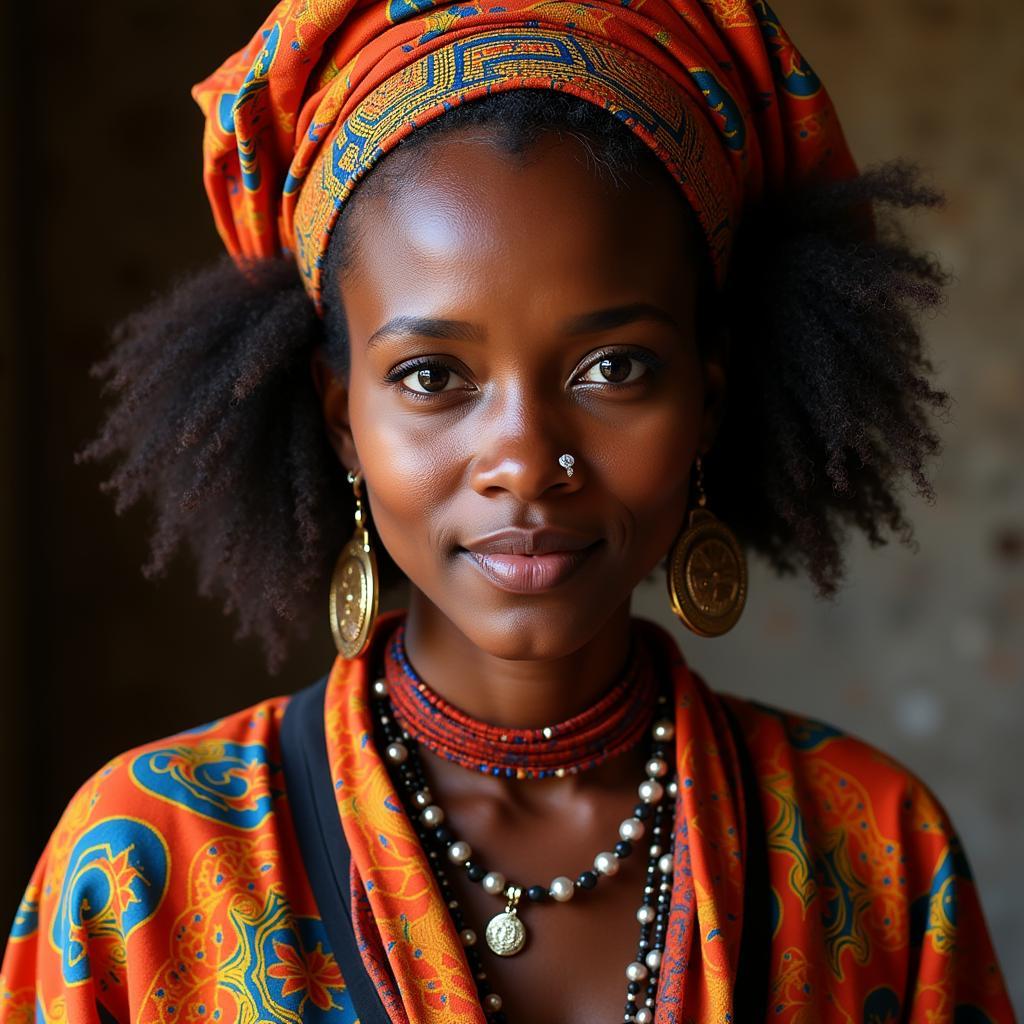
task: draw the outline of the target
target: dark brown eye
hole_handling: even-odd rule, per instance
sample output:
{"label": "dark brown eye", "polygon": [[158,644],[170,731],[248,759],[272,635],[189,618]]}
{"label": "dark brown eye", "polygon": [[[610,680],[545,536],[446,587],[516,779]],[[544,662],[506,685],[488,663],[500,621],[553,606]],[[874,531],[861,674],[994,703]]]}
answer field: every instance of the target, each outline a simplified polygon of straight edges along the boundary
{"label": "dark brown eye", "polygon": [[422,366],[402,378],[403,384],[410,390],[419,393],[438,393],[448,389],[454,375],[450,370],[441,365]]}
{"label": "dark brown eye", "polygon": [[625,353],[614,353],[605,356],[587,369],[581,379],[588,383],[625,383],[634,381],[647,372],[648,366],[640,360]]}
{"label": "dark brown eye", "polygon": [[620,356],[610,356],[601,360],[598,365],[601,373],[608,381],[618,383],[628,378],[631,367],[631,361],[628,357]]}

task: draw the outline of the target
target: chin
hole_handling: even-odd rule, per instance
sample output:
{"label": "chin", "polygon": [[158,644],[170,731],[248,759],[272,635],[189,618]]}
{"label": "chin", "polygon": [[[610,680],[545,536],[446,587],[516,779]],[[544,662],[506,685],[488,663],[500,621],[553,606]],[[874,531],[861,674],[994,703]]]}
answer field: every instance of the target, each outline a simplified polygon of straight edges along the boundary
{"label": "chin", "polygon": [[596,608],[593,602],[546,595],[544,601],[535,597],[514,601],[499,599],[490,606],[468,602],[464,603],[448,617],[476,647],[494,657],[512,661],[555,660],[571,655],[594,637],[605,625],[615,610],[613,606]]}

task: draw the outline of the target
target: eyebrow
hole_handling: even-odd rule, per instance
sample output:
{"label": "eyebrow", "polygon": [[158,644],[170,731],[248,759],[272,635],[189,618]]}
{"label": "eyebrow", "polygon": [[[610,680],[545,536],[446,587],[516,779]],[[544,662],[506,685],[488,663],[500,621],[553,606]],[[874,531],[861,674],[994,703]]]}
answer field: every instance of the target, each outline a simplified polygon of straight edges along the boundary
{"label": "eyebrow", "polygon": [[[391,319],[372,334],[367,343],[367,349],[389,337],[410,336],[428,337],[438,340],[483,341],[483,333],[476,325],[463,321],[431,317],[422,317],[401,315]],[[576,315],[563,324],[562,333],[571,336],[575,336],[609,330],[635,322],[646,320],[658,322],[678,330],[679,326],[674,317],[659,307],[649,303],[639,302]]]}
{"label": "eyebrow", "polygon": [[630,323],[645,320],[658,322],[677,330],[679,326],[675,318],[666,311],[650,303],[640,302],[586,313],[573,318],[563,325],[563,333],[572,336],[598,332],[624,326]]}
{"label": "eyebrow", "polygon": [[421,317],[401,315],[391,319],[371,335],[367,343],[368,349],[388,337],[409,336],[418,336],[444,340],[454,340],[477,341],[482,339],[482,334],[476,327],[468,322],[430,317]]}

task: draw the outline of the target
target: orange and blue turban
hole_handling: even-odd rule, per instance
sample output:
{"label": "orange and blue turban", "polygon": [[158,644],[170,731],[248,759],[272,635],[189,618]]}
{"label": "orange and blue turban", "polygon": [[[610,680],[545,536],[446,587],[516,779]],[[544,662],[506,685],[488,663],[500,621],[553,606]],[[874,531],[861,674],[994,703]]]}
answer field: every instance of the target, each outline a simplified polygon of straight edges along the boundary
{"label": "orange and blue turban", "polygon": [[454,3],[425,0],[281,0],[248,45],[192,90],[205,115],[204,180],[219,232],[238,263],[291,252],[318,310],[321,302],[321,272],[337,213],[363,174],[413,130],[457,104],[509,89],[542,88],[567,92],[610,111],[650,146],[682,189],[701,226],[718,282],[724,279],[730,247],[744,206],[764,195],[812,180],[844,178],[857,172],[827,92],[764,0],[492,0]]}

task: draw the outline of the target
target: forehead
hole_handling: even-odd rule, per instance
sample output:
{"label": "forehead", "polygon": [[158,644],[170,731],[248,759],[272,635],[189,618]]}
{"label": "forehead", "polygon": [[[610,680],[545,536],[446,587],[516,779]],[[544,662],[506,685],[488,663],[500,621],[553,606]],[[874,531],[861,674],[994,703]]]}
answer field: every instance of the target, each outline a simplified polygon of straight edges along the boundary
{"label": "forehead", "polygon": [[598,170],[589,144],[573,135],[545,133],[523,154],[507,154],[484,130],[476,128],[438,137],[405,157],[400,148],[385,159],[388,188],[368,190],[351,211],[355,251],[340,284],[345,307],[370,293],[414,300],[444,290],[450,298],[522,301],[525,293],[558,292],[566,302],[591,302],[595,292],[640,290],[647,293],[690,292],[700,256],[699,237],[682,193],[652,155],[650,164],[618,181]]}

